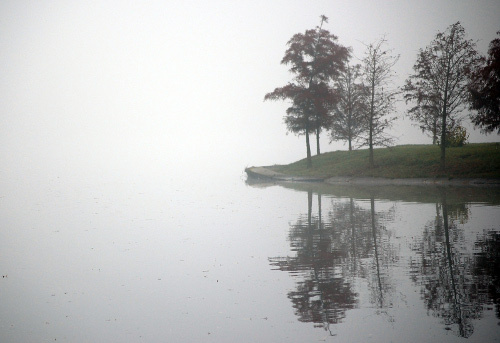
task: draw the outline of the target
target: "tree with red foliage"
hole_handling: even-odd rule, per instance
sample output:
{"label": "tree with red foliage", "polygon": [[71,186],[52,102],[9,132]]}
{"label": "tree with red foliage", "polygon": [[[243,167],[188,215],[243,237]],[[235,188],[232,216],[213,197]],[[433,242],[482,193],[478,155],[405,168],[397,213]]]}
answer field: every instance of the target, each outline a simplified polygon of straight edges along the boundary
{"label": "tree with red foliage", "polygon": [[288,47],[280,64],[291,65],[289,70],[294,76],[293,80],[283,87],[277,88],[272,92],[266,94],[264,100],[289,100],[293,105],[287,109],[284,120],[288,130],[299,135],[304,134],[306,137],[307,161],[308,167],[312,166],[309,134],[313,132],[316,134],[317,146],[317,154],[320,154],[319,136],[322,128],[328,128],[330,120],[328,109],[338,100],[335,93],[329,86],[329,82],[338,76],[339,72],[344,70],[347,61],[350,55],[349,49],[337,43],[337,37],[321,27],[329,19],[325,16],[321,16],[321,25],[313,30],[307,30],[304,34],[300,33],[294,35],[287,43]]}
{"label": "tree with red foliage", "polygon": [[[500,38],[493,39],[489,46],[488,57],[484,65],[477,68],[473,71],[473,81],[469,88],[471,99],[470,109],[477,110],[477,114],[471,114],[471,119],[475,126],[481,128],[482,132],[489,133],[498,130],[496,134],[500,134]],[[500,35],[499,30],[496,35]]]}

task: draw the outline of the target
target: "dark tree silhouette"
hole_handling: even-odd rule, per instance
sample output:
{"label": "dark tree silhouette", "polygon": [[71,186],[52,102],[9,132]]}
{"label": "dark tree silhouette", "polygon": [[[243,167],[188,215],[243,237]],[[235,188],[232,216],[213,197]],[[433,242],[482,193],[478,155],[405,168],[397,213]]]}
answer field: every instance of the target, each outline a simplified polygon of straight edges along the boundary
{"label": "dark tree silhouette", "polygon": [[289,100],[293,105],[286,110],[285,122],[289,131],[299,135],[304,134],[306,138],[307,160],[308,166],[312,166],[309,134],[313,132],[316,134],[317,146],[317,154],[320,154],[319,138],[322,128],[328,128],[330,123],[328,108],[334,105],[337,100],[337,96],[327,84],[341,72],[350,54],[348,49],[337,43],[338,37],[323,29],[322,24],[328,20],[325,16],[321,16],[321,25],[313,30],[307,30],[304,34],[300,33],[294,35],[288,42],[288,48],[280,64],[290,65],[289,71],[294,75],[293,81],[283,87],[277,88],[272,92],[266,94],[264,100]]}
{"label": "dark tree silhouette", "polygon": [[[434,39],[424,50],[420,50],[413,68],[415,73],[407,79],[404,89],[406,102],[415,102],[415,107],[410,110],[410,117],[420,121],[422,129],[427,130],[430,122],[432,128],[434,128],[436,111],[440,112],[439,124],[441,128],[440,132],[441,138],[441,169],[445,171],[445,157],[446,135],[449,131],[448,124],[461,121],[460,115],[468,101],[468,89],[470,82],[470,71],[481,61],[475,48],[475,43],[465,38],[465,30],[458,21],[449,27],[444,33],[439,32]],[[433,135],[438,133],[435,129]]]}
{"label": "dark tree silhouette", "polygon": [[[485,64],[475,69],[473,73],[473,81],[470,86],[471,104],[471,109],[477,110],[477,114],[471,114],[471,119],[475,126],[481,128],[483,133],[489,133],[497,130],[497,134],[500,134],[500,38],[493,39],[489,46],[488,56]],[[497,34],[500,35],[500,30]]]}
{"label": "dark tree silhouette", "polygon": [[441,105],[439,101],[439,95],[430,88],[430,84],[417,84],[413,83],[412,80],[408,79],[403,87],[404,97],[406,104],[413,102],[417,104],[410,108],[407,112],[410,119],[417,122],[419,127],[423,133],[429,133],[432,138],[432,144],[434,145],[438,143],[438,138],[440,137],[441,127],[440,123],[441,115]]}

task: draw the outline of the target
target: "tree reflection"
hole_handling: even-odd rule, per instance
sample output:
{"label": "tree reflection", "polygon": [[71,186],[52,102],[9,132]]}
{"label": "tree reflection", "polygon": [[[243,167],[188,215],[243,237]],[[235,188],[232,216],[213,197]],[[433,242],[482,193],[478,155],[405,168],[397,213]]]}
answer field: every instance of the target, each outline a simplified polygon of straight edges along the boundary
{"label": "tree reflection", "polygon": [[[476,244],[480,251],[473,255],[467,249],[463,229],[457,224],[463,224],[467,222],[470,211],[465,203],[448,204],[445,190],[443,189],[440,203],[436,203],[436,218],[425,227],[421,241],[413,245],[412,249],[417,252],[419,260],[412,261],[413,277],[414,282],[421,285],[421,294],[429,313],[442,319],[448,330],[453,330],[458,336],[466,338],[470,337],[474,331],[472,320],[480,318],[483,312],[483,306],[488,300],[485,293],[485,285],[498,283],[498,277],[491,277],[498,274],[498,265],[490,269],[491,263],[486,256],[491,256],[491,250],[498,254],[498,238],[494,235]],[[483,271],[483,275],[479,275],[478,270]]]}
{"label": "tree reflection", "polygon": [[383,237],[389,235],[385,227],[381,225],[382,219],[387,220],[393,219],[394,209],[387,212],[375,212],[375,202],[372,196],[370,202],[371,238],[373,242],[373,257],[372,261],[371,272],[368,278],[371,294],[371,302],[377,305],[378,309],[387,315],[387,309],[392,306],[392,294],[394,290],[390,276],[390,269],[393,263],[397,259],[394,248],[390,244],[388,237]]}
{"label": "tree reflection", "polygon": [[[440,187],[424,188],[398,187],[395,194],[385,188],[375,187],[351,188],[335,185],[329,190],[317,185],[292,184],[294,189],[307,191],[307,210],[289,225],[289,240],[293,256],[270,258],[269,262],[279,270],[287,271],[299,280],[288,296],[300,321],[311,322],[332,332],[335,324],[342,322],[354,307],[376,308],[376,312],[392,322],[396,313],[414,308],[413,287],[420,290],[420,298],[429,315],[437,318],[450,333],[461,338],[469,338],[474,334],[476,321],[482,318],[488,326],[492,317],[487,315],[494,309],[500,323],[500,229],[489,215],[498,216],[499,192],[483,188],[458,188]],[[406,212],[402,212],[401,233],[394,217],[397,204],[391,208],[377,198],[396,202],[403,201],[406,211],[431,211],[429,221],[420,227],[418,234],[413,234],[414,224],[404,219]],[[398,247],[408,239],[410,248],[403,257]],[[330,203],[317,194],[324,191],[332,195]],[[398,232],[398,237],[392,237],[393,232]],[[475,335],[484,335],[484,329]],[[490,210],[485,206],[496,206]],[[477,230],[484,226],[484,231]]]}
{"label": "tree reflection", "polygon": [[375,202],[372,197],[369,211],[361,207],[351,198],[348,202],[332,202],[332,206],[325,219],[322,218],[321,195],[318,193],[318,207],[317,216],[312,213],[313,193],[309,190],[307,216],[303,215],[294,223],[290,225],[289,238],[290,244],[296,255],[292,257],[276,257],[268,259],[272,265],[283,271],[287,271],[301,278],[297,285],[296,290],[289,292],[288,296],[292,302],[300,321],[311,322],[332,332],[329,325],[341,322],[346,316],[347,311],[357,306],[360,297],[354,290],[355,279],[360,277],[366,279],[372,294],[371,300],[380,308],[387,308],[391,304],[389,292],[392,288],[389,281],[388,260],[392,258],[391,248],[387,239],[382,238],[387,232],[379,222],[385,216],[375,213]]}
{"label": "tree reflection", "polygon": [[367,280],[370,291],[370,301],[380,309],[385,309],[392,305],[390,293],[393,289],[391,280],[389,267],[394,259],[394,249],[389,242],[387,229],[381,224],[395,215],[393,209],[383,212],[375,210],[375,199],[371,197],[369,210],[356,205],[353,198],[349,198],[349,203],[339,203],[332,205],[333,209],[329,214],[329,222],[332,228],[332,238],[339,250],[346,251],[346,260],[341,261],[345,275],[352,277],[359,277]]}
{"label": "tree reflection", "polygon": [[329,330],[331,325],[340,322],[345,316],[346,310],[354,307],[357,301],[357,295],[353,292],[351,283],[346,279],[339,262],[346,258],[346,252],[334,246],[331,225],[322,221],[321,206],[321,195],[318,193],[318,215],[313,217],[312,213],[313,193],[308,191],[308,207],[307,216],[301,216],[296,222],[290,226],[289,238],[292,250],[296,252],[296,256],[284,258],[280,257],[270,258],[271,264],[284,271],[288,271],[301,276],[303,279],[297,283],[297,290],[289,292],[288,296],[292,302],[300,321],[315,323],[319,326]]}
{"label": "tree reflection", "polygon": [[496,315],[499,320],[500,318],[500,231],[493,231],[485,233],[475,244],[479,251],[475,254],[476,258],[474,271],[478,278],[480,278],[482,282],[483,288],[488,295],[488,303],[490,302],[494,304],[496,308]]}

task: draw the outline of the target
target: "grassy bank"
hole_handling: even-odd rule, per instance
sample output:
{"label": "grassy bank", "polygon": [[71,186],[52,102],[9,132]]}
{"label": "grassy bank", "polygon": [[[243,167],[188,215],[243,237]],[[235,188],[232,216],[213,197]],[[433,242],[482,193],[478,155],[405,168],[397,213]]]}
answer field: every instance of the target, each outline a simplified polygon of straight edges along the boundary
{"label": "grassy bank", "polygon": [[285,174],[297,176],[306,176],[329,177],[340,176],[402,178],[433,178],[437,177],[456,178],[500,178],[500,143],[482,143],[480,144],[469,144],[463,147],[446,149],[446,172],[440,171],[440,147],[431,145],[404,145],[387,148],[374,149],[375,168],[370,168],[368,160],[368,150],[344,151],[328,152],[312,158],[313,167],[308,170],[305,159],[286,165],[277,165],[268,168]]}

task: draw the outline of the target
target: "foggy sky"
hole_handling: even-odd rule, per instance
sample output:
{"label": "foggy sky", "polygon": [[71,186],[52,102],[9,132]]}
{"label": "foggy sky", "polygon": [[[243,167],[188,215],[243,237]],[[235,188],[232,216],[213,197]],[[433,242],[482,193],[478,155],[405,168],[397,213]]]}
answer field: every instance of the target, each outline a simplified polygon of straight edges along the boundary
{"label": "foggy sky", "polygon": [[[264,94],[291,81],[292,75],[280,63],[291,35],[316,27],[322,14],[330,18],[324,27],[338,37],[341,44],[353,47],[354,57],[362,58],[364,50],[363,43],[370,43],[385,34],[391,49],[401,57],[395,69],[399,75],[394,84],[400,86],[411,71],[418,49],[427,46],[435,35],[460,20],[470,39],[478,40],[478,50],[485,55],[489,44],[499,29],[500,4],[497,0],[485,1],[299,1],[15,1],[0,2],[0,157],[3,176],[11,176],[21,171],[54,175],[61,173],[87,174],[154,173],[167,173],[202,166],[213,171],[223,169],[242,170],[245,166],[292,162],[305,157],[304,138],[288,134],[282,119],[288,104],[281,102],[263,102]],[[431,143],[431,139],[424,135],[407,118],[396,122],[393,133],[398,137],[397,144]],[[500,141],[496,134],[485,136],[471,130],[470,142]],[[347,148],[343,143],[328,144],[327,134],[323,133],[322,152]],[[403,116],[406,106],[400,102],[398,115]]]}

